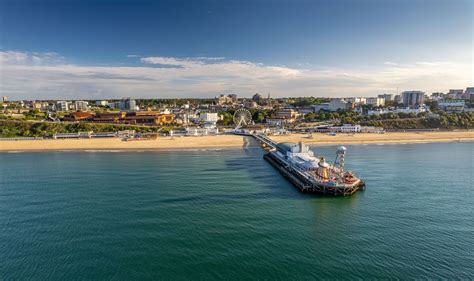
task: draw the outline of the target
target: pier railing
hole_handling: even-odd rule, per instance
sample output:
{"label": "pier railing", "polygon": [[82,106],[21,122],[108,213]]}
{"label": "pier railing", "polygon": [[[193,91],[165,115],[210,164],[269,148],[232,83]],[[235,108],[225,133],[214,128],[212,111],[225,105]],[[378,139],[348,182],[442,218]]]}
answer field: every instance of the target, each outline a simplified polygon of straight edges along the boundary
{"label": "pier railing", "polygon": [[278,144],[267,136],[263,134],[254,134],[253,136],[261,143],[272,149],[275,149],[277,145]]}

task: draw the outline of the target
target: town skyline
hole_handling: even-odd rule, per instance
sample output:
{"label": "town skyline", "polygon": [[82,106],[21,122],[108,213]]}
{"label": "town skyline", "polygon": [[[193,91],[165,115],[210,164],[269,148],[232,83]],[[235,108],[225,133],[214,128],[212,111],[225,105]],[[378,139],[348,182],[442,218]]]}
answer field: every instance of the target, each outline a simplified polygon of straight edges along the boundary
{"label": "town skyline", "polygon": [[[424,95],[429,97],[433,95],[441,94],[446,96],[450,96],[451,93],[464,92],[470,92],[474,87],[470,86],[465,87],[457,87],[440,91],[430,92],[426,92],[415,89],[397,89],[397,93],[384,92],[376,93],[372,95],[334,96],[278,96],[274,97],[271,93],[259,93],[257,92],[241,94],[233,92],[217,93],[215,95],[203,96],[192,96],[174,97],[156,96],[146,97],[134,96],[108,97],[104,96],[100,97],[82,98],[78,97],[69,99],[65,98],[35,99],[16,99],[5,95],[0,97],[4,101],[59,101],[63,100],[80,101],[80,100],[97,101],[132,99],[143,100],[199,100],[207,100],[220,99],[218,97],[235,96],[239,99],[247,99],[251,100],[255,95],[259,95],[265,99],[269,98],[274,99],[287,99],[310,98],[333,99],[364,98],[375,98],[388,95],[394,98],[399,97],[405,92],[422,92]],[[457,99],[453,97],[450,97],[452,99]]]}

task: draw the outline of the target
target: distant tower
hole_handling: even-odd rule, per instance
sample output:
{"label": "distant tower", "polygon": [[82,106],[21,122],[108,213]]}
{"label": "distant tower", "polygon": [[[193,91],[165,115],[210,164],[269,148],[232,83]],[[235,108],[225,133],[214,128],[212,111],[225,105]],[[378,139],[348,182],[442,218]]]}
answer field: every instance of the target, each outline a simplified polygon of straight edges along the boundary
{"label": "distant tower", "polygon": [[346,147],[342,146],[340,146],[337,150],[336,158],[335,161],[335,165],[337,165],[342,171],[344,170],[345,162],[345,154],[347,150]]}

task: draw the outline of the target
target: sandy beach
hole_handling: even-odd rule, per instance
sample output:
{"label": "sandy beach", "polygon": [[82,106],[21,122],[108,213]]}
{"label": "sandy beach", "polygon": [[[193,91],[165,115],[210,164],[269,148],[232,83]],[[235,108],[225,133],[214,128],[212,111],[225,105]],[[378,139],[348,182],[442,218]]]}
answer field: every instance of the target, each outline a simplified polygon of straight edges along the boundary
{"label": "sandy beach", "polygon": [[271,138],[278,142],[288,141],[293,142],[303,141],[304,143],[316,145],[341,144],[372,144],[395,143],[417,143],[440,142],[474,141],[474,131],[447,131],[445,132],[398,132],[379,134],[344,134],[340,133],[335,136],[321,133],[319,134],[313,134],[313,138],[308,138],[308,135],[295,134],[288,136],[274,136]]}
{"label": "sandy beach", "polygon": [[[217,136],[187,137],[161,137],[155,140],[129,141],[123,141],[117,138],[99,139],[90,139],[32,140],[0,141],[0,151],[28,151],[63,150],[146,150],[163,149],[167,150],[178,149],[192,149],[213,148],[220,149],[224,148],[241,147],[247,145],[256,145],[255,141],[247,137],[231,135],[221,135]],[[453,142],[464,141],[474,141],[474,131],[455,131],[453,132],[403,132],[379,134],[339,134],[332,136],[325,134],[313,134],[312,138],[302,134],[296,134],[280,136],[271,136],[276,142],[297,142],[301,141],[313,145],[366,144],[403,143]]]}

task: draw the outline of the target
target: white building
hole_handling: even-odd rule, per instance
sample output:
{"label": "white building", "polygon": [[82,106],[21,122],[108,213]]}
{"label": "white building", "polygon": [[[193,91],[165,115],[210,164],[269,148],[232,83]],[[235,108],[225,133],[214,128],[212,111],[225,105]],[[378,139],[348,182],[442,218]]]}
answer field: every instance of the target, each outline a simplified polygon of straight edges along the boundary
{"label": "white building", "polygon": [[204,128],[209,129],[215,129],[217,124],[217,122],[219,119],[218,113],[200,113],[199,119],[203,124]]}
{"label": "white building", "polygon": [[340,99],[332,99],[329,104],[329,111],[333,111],[334,112],[340,110],[346,110],[351,108],[352,107],[352,103],[350,103],[344,100]]}
{"label": "white building", "polygon": [[366,98],[366,104],[374,106],[374,107],[383,106],[385,105],[385,100],[384,98],[376,97],[369,97],[371,98]]}
{"label": "white building", "polygon": [[403,92],[402,93],[402,98],[404,106],[414,106],[424,104],[424,95],[425,93],[421,91],[405,91]]}
{"label": "white building", "polygon": [[133,111],[137,111],[138,109],[137,105],[135,100],[131,98],[126,98],[121,101],[121,108],[122,110]]}
{"label": "white building", "polygon": [[361,125],[343,124],[342,126],[338,126],[328,125],[318,126],[313,129],[315,133],[316,132],[325,133],[329,132],[336,133],[338,132],[343,133],[357,133],[361,132],[362,128]]}
{"label": "white building", "polygon": [[57,111],[66,111],[70,110],[70,102],[64,101],[57,101],[55,107]]}
{"label": "white building", "polygon": [[164,108],[160,109],[160,114],[172,114],[172,112],[167,108]]}
{"label": "white building", "polygon": [[361,132],[361,125],[344,124],[341,126],[333,126],[329,127],[329,131],[332,132],[351,133],[356,133]]}
{"label": "white building", "polygon": [[78,111],[88,111],[89,109],[88,102],[84,101],[75,101],[74,106],[75,104],[75,110]]}
{"label": "white building", "polygon": [[348,97],[350,98],[345,98],[345,101],[353,103],[356,105],[366,104],[366,98],[362,97]]}
{"label": "white building", "polygon": [[193,113],[182,113],[180,117],[182,118],[184,124],[188,124],[192,122],[193,123],[199,123],[199,116],[197,114]]}
{"label": "white building", "polygon": [[219,119],[218,113],[201,113],[199,117],[200,120],[204,122],[217,122]]}
{"label": "white building", "polygon": [[136,101],[133,99],[129,98],[125,98],[120,101],[116,101],[114,102],[108,103],[109,107],[122,110],[129,111],[135,111],[139,110],[138,106],[136,105]]}
{"label": "white building", "polygon": [[453,100],[447,99],[443,99],[445,100],[439,100],[438,102],[438,106],[442,109],[449,112],[461,112],[464,110],[465,102],[464,100],[460,99]]}
{"label": "white building", "polygon": [[108,101],[104,100],[98,100],[94,103],[98,106],[106,106],[108,105]]}
{"label": "white building", "polygon": [[186,135],[189,136],[200,136],[207,135],[218,134],[218,128],[203,128],[193,127],[190,127],[186,128]]}
{"label": "white building", "polygon": [[265,121],[268,126],[273,127],[280,127],[284,124],[286,123],[284,118],[266,118],[266,120]]}
{"label": "white building", "polygon": [[406,107],[402,108],[388,108],[369,110],[366,115],[377,115],[391,113],[396,113],[394,114],[403,113],[414,113],[416,114],[424,112],[428,112],[430,110],[425,105],[421,105],[415,108]]}

